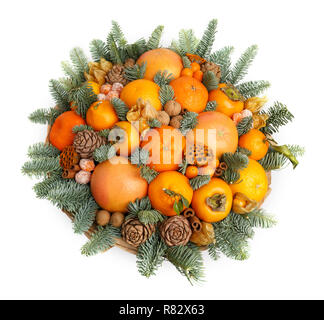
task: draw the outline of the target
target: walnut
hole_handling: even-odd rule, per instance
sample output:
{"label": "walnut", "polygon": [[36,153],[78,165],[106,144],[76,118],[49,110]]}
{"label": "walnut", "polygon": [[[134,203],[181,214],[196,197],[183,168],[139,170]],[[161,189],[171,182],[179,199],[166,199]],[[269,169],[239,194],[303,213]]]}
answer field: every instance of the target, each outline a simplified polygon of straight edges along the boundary
{"label": "walnut", "polygon": [[181,124],[181,120],[183,119],[183,116],[179,115],[172,117],[170,122],[170,126],[174,127],[175,128],[179,129]]}
{"label": "walnut", "polygon": [[96,221],[99,226],[105,226],[109,223],[110,219],[110,215],[111,216],[109,212],[105,210],[100,210],[96,212]]}
{"label": "walnut", "polygon": [[170,116],[164,111],[159,111],[156,119],[160,121],[162,125],[169,125],[170,121]]}
{"label": "walnut", "polygon": [[112,214],[110,220],[110,224],[115,227],[119,227],[123,224],[124,220],[125,217],[123,213],[119,212],[115,212],[113,213]]}
{"label": "walnut", "polygon": [[179,115],[181,111],[181,105],[177,102],[173,100],[170,100],[165,104],[164,109],[165,111],[170,117]]}

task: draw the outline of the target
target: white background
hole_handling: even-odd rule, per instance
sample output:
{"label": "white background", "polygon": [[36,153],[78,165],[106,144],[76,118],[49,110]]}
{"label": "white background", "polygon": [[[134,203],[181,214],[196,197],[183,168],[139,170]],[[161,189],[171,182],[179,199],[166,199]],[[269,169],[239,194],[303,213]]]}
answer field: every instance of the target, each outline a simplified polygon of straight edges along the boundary
{"label": "white background", "polygon": [[[0,137],[1,145],[0,274],[0,298],[40,299],[279,299],[324,298],[323,287],[324,252],[323,131],[324,108],[323,101],[324,56],[323,43],[323,0],[296,1],[253,1],[249,0],[239,1],[98,1],[12,1],[0,3],[1,61],[0,67],[1,97]],[[219,25],[215,48],[233,44],[236,48],[235,58],[248,46],[255,43],[259,45],[259,54],[247,78],[271,80],[272,86],[267,94],[271,101],[278,100],[287,104],[295,115],[295,122],[282,129],[278,139],[280,143],[298,143],[306,147],[307,152],[295,172],[290,167],[273,175],[272,193],[265,203],[265,208],[276,215],[280,223],[274,229],[258,231],[251,245],[251,258],[243,263],[224,258],[214,263],[205,254],[206,282],[202,285],[193,287],[166,261],[156,276],[149,279],[141,277],[136,270],[135,257],[116,248],[107,253],[90,258],[82,257],[79,250],[86,240],[83,236],[74,235],[69,220],[48,202],[36,199],[32,190],[33,181],[21,175],[20,168],[25,160],[28,145],[44,140],[46,127],[29,123],[27,117],[35,108],[53,106],[48,90],[48,80],[61,77],[60,62],[67,59],[71,48],[77,45],[86,49],[93,38],[105,39],[112,18],[120,23],[130,42],[149,35],[157,24],[166,25],[163,40],[166,45],[175,36],[180,28],[193,28],[200,37],[209,20],[218,17]]]}

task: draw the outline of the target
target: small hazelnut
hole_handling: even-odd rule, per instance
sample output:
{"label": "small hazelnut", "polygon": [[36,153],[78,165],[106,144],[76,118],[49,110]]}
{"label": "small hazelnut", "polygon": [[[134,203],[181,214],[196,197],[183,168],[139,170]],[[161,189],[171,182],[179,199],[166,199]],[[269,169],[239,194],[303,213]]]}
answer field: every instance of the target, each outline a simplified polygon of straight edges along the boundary
{"label": "small hazelnut", "polygon": [[183,119],[183,116],[179,115],[172,117],[170,122],[170,126],[174,127],[175,128],[179,129],[181,124],[181,120]]}
{"label": "small hazelnut", "polygon": [[164,111],[159,111],[157,116],[157,120],[159,120],[160,121],[162,125],[169,125],[170,121],[170,116]]}
{"label": "small hazelnut", "polygon": [[110,219],[110,215],[111,216],[109,212],[105,210],[98,210],[96,214],[96,221],[99,226],[105,226],[109,223]]}
{"label": "small hazelnut", "polygon": [[169,100],[164,106],[164,109],[165,111],[170,117],[179,115],[181,111],[181,105],[177,102],[173,100]]}
{"label": "small hazelnut", "polygon": [[124,220],[125,217],[123,213],[119,212],[115,212],[113,213],[112,214],[110,220],[110,224],[115,227],[119,227],[123,224]]}

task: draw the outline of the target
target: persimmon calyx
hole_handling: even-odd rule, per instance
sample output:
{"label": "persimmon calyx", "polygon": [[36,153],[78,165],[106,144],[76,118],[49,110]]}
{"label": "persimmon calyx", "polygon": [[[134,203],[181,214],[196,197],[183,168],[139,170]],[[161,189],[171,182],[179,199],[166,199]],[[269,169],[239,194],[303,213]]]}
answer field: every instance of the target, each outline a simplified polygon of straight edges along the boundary
{"label": "persimmon calyx", "polygon": [[272,148],[276,151],[282,154],[289,159],[289,160],[292,164],[293,165],[293,169],[295,169],[299,163],[295,156],[293,154],[289,149],[287,145],[278,146],[276,145],[272,145]]}
{"label": "persimmon calyx", "polygon": [[225,211],[225,207],[227,200],[227,198],[225,194],[222,194],[216,193],[210,197],[207,197],[206,199],[206,203],[212,210],[213,211],[219,211],[223,212]]}
{"label": "persimmon calyx", "polygon": [[244,101],[244,98],[240,93],[234,86],[230,85],[226,85],[225,87],[221,88],[221,90],[227,97],[233,101]]}

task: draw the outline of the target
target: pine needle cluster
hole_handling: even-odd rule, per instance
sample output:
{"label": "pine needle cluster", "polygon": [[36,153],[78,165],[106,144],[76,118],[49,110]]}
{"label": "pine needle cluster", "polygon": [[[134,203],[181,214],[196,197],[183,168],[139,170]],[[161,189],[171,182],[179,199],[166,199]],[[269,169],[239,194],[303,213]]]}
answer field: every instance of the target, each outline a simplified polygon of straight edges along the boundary
{"label": "pine needle cluster", "polygon": [[196,190],[209,183],[211,179],[210,175],[198,175],[198,176],[189,180],[190,185],[193,190]]}
{"label": "pine needle cluster", "polygon": [[249,163],[249,159],[247,155],[243,153],[237,151],[234,153],[224,153],[222,157],[222,161],[223,161],[227,164],[228,168],[223,172],[222,177],[227,183],[231,184],[235,183],[239,180],[240,176],[239,171],[247,167]]}
{"label": "pine needle cluster", "polygon": [[101,146],[94,151],[93,156],[94,160],[100,163],[110,159],[114,157],[116,154],[116,149],[110,144],[105,145]]}
{"label": "pine needle cluster", "polygon": [[150,183],[157,177],[159,173],[153,169],[146,165],[142,165],[140,169],[140,173],[141,177],[145,179],[148,183]]}
{"label": "pine needle cluster", "polygon": [[188,111],[184,114],[180,124],[180,128],[179,129],[183,135],[186,135],[189,131],[194,129],[197,126],[198,122],[198,118],[197,120],[198,115],[197,113]]}
{"label": "pine needle cluster", "polygon": [[159,94],[159,98],[162,105],[163,106],[169,101],[174,100],[174,92],[173,88],[169,85],[162,85],[164,86],[160,87]]}
{"label": "pine needle cluster", "polygon": [[126,68],[125,71],[125,78],[130,81],[133,81],[139,79],[143,79],[146,69],[146,63],[144,63],[140,65],[136,64],[134,66]]}
{"label": "pine needle cluster", "polygon": [[216,111],[217,107],[217,105],[216,101],[212,100],[214,101],[209,101],[207,104],[205,110],[204,108],[204,112],[212,111]]}
{"label": "pine needle cluster", "polygon": [[170,75],[167,70],[162,71],[164,72],[158,71],[154,77],[154,82],[160,86],[158,87],[162,87],[168,85],[174,79],[171,73]]}

